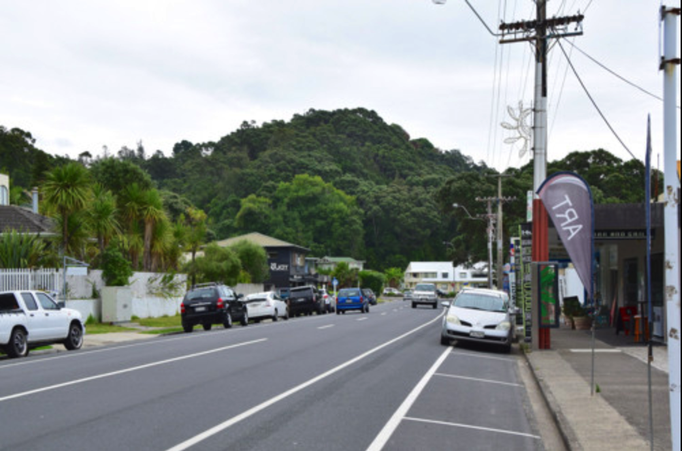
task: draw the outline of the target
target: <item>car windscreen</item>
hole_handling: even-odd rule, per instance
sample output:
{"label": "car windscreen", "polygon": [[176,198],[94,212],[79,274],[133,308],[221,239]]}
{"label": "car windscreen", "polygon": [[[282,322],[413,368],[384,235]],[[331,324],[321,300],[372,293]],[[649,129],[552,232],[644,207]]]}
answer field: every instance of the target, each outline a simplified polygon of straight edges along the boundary
{"label": "car windscreen", "polygon": [[419,284],[415,286],[415,291],[430,291],[435,292],[436,289],[434,285],[428,284]]}
{"label": "car windscreen", "polygon": [[338,296],[341,297],[349,297],[360,296],[360,290],[358,289],[341,289],[339,292]]}
{"label": "car windscreen", "polygon": [[463,293],[456,298],[453,305],[457,307],[463,308],[497,312],[504,312],[506,307],[504,299],[499,297],[470,293]]}
{"label": "car windscreen", "polygon": [[186,294],[186,300],[193,300],[210,299],[215,297],[215,288],[203,288],[201,289],[196,289],[191,291]]}
{"label": "car windscreen", "polygon": [[267,300],[267,298],[263,297],[247,297],[245,301],[246,303],[250,303],[263,302]]}

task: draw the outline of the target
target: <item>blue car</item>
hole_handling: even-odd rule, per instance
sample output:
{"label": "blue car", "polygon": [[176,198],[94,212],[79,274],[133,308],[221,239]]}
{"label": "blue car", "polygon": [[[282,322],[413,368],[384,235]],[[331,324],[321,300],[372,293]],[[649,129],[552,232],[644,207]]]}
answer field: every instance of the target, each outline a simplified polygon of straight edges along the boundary
{"label": "blue car", "polygon": [[360,288],[343,288],[338,292],[336,303],[336,314],[344,313],[345,314],[347,310],[359,310],[363,313],[369,313],[369,299],[363,295]]}

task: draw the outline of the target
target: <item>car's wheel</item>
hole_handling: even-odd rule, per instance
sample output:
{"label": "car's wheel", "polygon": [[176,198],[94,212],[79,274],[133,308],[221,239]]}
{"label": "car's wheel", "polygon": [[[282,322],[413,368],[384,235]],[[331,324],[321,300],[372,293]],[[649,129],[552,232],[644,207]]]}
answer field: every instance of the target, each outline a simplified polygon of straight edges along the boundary
{"label": "car's wheel", "polygon": [[413,301],[412,306],[412,308],[416,308],[416,305]]}
{"label": "car's wheel", "polygon": [[277,322],[279,318],[278,315],[278,311],[276,308],[273,316],[272,319],[273,322]]}
{"label": "car's wheel", "polygon": [[365,313],[369,313],[370,309],[370,305],[368,303],[365,307]]}
{"label": "car's wheel", "polygon": [[433,309],[436,309],[437,307],[437,303],[433,304]]}
{"label": "car's wheel", "polygon": [[206,323],[202,324],[204,330],[207,331],[211,330],[212,326],[212,324],[210,323]]}
{"label": "car's wheel", "polygon": [[450,346],[451,344],[451,340],[448,338],[444,336],[441,336],[440,343],[445,346]]}
{"label": "car's wheel", "polygon": [[80,349],[83,343],[83,333],[82,326],[76,322],[75,322],[70,325],[67,337],[63,343],[67,350],[73,350]]}
{"label": "car's wheel", "polygon": [[224,328],[231,328],[233,324],[231,315],[229,312],[225,312],[223,318],[223,324]]}
{"label": "car's wheel", "polygon": [[345,316],[346,311],[347,310],[342,310],[342,312]]}
{"label": "car's wheel", "polygon": [[336,313],[338,315],[341,313],[337,308]]}
{"label": "car's wheel", "polygon": [[240,322],[242,326],[247,326],[249,322],[248,312],[245,311],[242,318],[241,322]]}
{"label": "car's wheel", "polygon": [[193,331],[194,327],[194,325],[190,323],[182,321],[182,327],[185,333],[190,333]]}
{"label": "car's wheel", "polygon": [[26,333],[23,329],[19,328],[15,328],[10,335],[10,339],[8,343],[5,348],[8,355],[13,358],[24,357],[28,355],[29,350],[27,342],[27,337]]}
{"label": "car's wheel", "polygon": [[290,314],[289,309],[287,306],[284,317],[282,317],[286,320],[288,320],[290,318]]}

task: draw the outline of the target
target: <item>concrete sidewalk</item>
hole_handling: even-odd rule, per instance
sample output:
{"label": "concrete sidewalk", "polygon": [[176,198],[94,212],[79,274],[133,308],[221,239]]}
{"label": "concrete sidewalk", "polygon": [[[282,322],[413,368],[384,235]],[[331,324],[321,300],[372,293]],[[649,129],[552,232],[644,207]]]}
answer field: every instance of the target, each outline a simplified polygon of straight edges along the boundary
{"label": "concrete sidewalk", "polygon": [[[595,394],[591,395],[590,387],[592,370],[592,338],[590,331],[571,330],[567,327],[551,330],[551,349],[527,353],[526,358],[568,448],[572,450],[650,450],[650,442],[647,349],[645,344],[635,344],[632,336],[616,335],[613,329],[596,330],[594,368]],[[655,346],[651,373],[654,449],[663,451],[672,449],[668,390],[668,359],[666,346]]]}

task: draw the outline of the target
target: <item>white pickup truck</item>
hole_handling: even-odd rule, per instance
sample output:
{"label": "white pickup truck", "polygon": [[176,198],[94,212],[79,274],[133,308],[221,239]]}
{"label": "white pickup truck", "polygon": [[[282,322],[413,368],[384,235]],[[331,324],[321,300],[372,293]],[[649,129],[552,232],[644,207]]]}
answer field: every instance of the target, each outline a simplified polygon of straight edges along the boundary
{"label": "white pickup truck", "polygon": [[79,349],[82,345],[85,331],[85,325],[81,314],[76,310],[61,307],[46,292],[29,290],[17,290],[0,292],[0,349],[10,357],[23,357],[27,355],[30,349],[38,346],[57,343],[63,344],[69,350]]}

